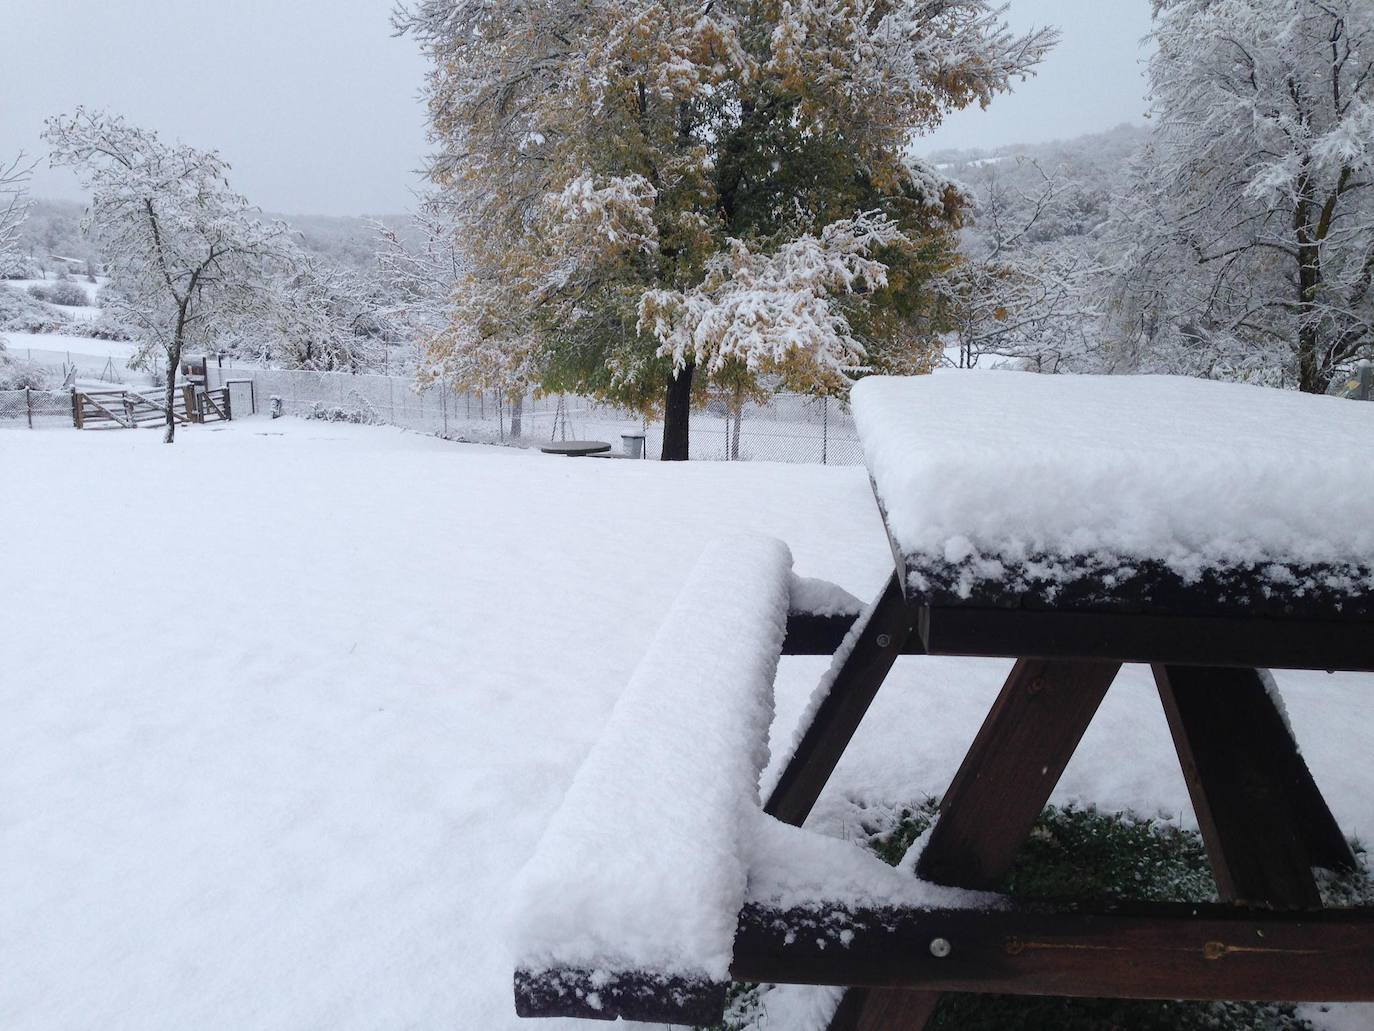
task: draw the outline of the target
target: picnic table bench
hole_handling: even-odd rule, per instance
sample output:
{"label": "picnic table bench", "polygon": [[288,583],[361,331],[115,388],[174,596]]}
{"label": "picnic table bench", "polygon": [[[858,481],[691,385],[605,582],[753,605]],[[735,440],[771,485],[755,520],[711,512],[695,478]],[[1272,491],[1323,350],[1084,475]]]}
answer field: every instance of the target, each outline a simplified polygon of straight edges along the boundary
{"label": "picnic table bench", "polygon": [[[1323,909],[1313,869],[1352,870],[1357,863],[1295,743],[1267,668],[1374,671],[1374,494],[1346,488],[1345,457],[1374,444],[1374,409],[1334,399],[1168,377],[1060,377],[992,373],[864,380],[853,389],[853,408],[895,563],[890,580],[867,607],[834,586],[796,577],[782,542],[744,537],[716,543],[700,560],[522,875],[515,996],[518,1013],[706,1024],[721,1018],[729,980],[850,986],[830,1027],[921,1029],[944,991],[1201,1000],[1374,1001],[1374,909]],[[1217,885],[1220,904],[1055,905],[993,895],[1124,662],[1150,663]],[[941,802],[938,819],[909,871],[889,867],[856,846],[800,829],[897,658],[921,654],[1015,658],[1011,672]],[[833,654],[774,790],[759,798],[778,655]]]}

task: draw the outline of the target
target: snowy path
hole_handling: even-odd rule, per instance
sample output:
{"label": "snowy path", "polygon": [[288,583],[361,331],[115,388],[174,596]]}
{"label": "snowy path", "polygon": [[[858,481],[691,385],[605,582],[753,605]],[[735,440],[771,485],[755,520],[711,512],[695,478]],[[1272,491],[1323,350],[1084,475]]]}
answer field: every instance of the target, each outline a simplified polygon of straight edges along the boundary
{"label": "snowy path", "polygon": [[[677,465],[550,458],[512,450],[456,445],[391,430],[261,419],[184,431],[169,449],[152,433],[13,432],[0,435],[0,525],[5,543],[0,601],[0,956],[0,1028],[77,1028],[514,1028],[505,911],[509,887],[704,543],[724,529],[755,529],[787,540],[799,574],[834,579],[864,598],[873,595],[891,565],[863,469],[746,463]],[[904,659],[839,770],[841,786],[866,799],[896,801],[943,789],[1006,671],[1005,662]],[[1057,796],[1178,814],[1188,806],[1156,698],[1144,672],[1133,669],[1111,692]],[[1279,676],[1313,769],[1348,832],[1374,835],[1374,768],[1366,729],[1374,719],[1374,677]],[[775,733],[786,736],[825,660],[783,659]],[[836,791],[823,798],[815,823],[841,834],[854,812]]]}

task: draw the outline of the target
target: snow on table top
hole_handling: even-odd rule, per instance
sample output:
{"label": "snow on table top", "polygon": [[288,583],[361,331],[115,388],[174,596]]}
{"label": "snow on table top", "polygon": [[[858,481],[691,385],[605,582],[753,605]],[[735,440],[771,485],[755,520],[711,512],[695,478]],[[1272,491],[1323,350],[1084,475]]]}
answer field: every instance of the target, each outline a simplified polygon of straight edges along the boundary
{"label": "snow on table top", "polygon": [[531,972],[562,966],[607,971],[654,971],[674,977],[727,981],[738,914],[746,894],[747,822],[759,807],[758,777],[766,761],[774,679],[789,607],[791,554],[781,541],[740,535],[711,544],[698,561],[520,877],[515,908],[518,966]]}
{"label": "snow on table top", "polygon": [[1007,372],[978,376],[866,378],[854,386],[851,401],[869,469],[894,542],[908,560],[909,587],[918,592],[940,586],[965,599],[985,584],[1015,576],[1048,591],[1087,570],[1108,586],[1134,574],[1137,563],[1155,563],[1187,584],[1220,570],[1251,570],[1296,595],[1313,586],[1347,596],[1374,591],[1374,495],[1355,479],[1356,458],[1374,445],[1374,405],[1247,385],[1165,376],[1057,376]]}

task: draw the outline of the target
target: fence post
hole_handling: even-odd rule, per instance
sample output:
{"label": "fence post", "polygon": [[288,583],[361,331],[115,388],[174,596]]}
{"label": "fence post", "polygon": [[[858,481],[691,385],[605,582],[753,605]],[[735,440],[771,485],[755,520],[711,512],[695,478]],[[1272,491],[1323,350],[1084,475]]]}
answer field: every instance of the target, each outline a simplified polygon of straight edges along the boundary
{"label": "fence post", "polygon": [[1374,400],[1374,363],[1367,360],[1359,365],[1359,384],[1357,392],[1358,399],[1367,401]]}
{"label": "fence post", "polygon": [[823,441],[822,464],[828,464],[828,396],[822,395],[822,406],[823,418],[822,422],[823,430]]}
{"label": "fence post", "polygon": [[448,411],[447,398],[449,393],[447,380],[446,376],[441,376],[441,391],[443,415],[443,436],[448,437]]}
{"label": "fence post", "polygon": [[73,387],[71,392],[72,415],[74,428],[83,429],[82,406],[77,390]]}
{"label": "fence post", "polygon": [[28,428],[32,429],[33,425],[31,399],[31,389],[26,385],[25,390],[26,413]]}

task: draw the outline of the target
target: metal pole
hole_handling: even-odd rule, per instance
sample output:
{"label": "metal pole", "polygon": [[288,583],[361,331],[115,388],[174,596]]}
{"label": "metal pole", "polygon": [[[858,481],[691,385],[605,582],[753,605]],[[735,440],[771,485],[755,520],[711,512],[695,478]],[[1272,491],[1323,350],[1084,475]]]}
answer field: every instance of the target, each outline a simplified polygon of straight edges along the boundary
{"label": "metal pole", "polygon": [[31,398],[31,390],[27,385],[25,389],[26,411],[28,428],[33,429]]}
{"label": "metal pole", "polygon": [[822,464],[828,464],[828,396],[822,396],[823,422],[823,441]]}

